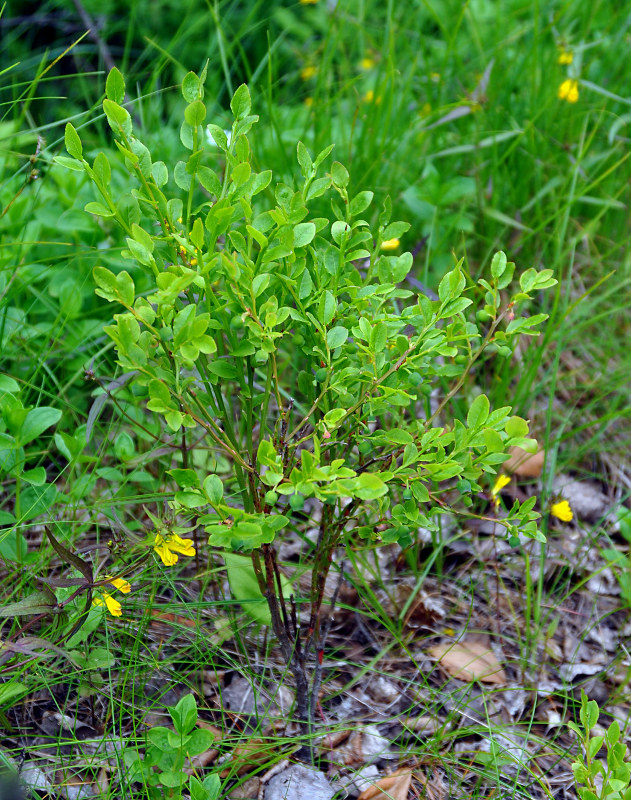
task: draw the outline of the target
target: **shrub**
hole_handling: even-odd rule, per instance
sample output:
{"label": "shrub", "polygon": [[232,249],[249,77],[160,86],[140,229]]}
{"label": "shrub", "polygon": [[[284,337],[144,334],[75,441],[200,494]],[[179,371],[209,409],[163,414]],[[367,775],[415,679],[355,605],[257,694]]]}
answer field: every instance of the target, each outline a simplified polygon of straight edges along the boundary
{"label": "shrub", "polygon": [[[332,145],[313,158],[301,142],[296,147],[301,176],[296,186],[273,183],[271,171],[255,172],[248,133],[256,122],[247,86],[238,87],[230,105],[235,120],[229,133],[205,121],[204,78],[189,72],[181,85],[186,106],[179,136],[188,155],[172,166],[156,159],[136,134],[125,106],[123,76],[115,69],[108,76],[103,108],[129,175],[129,191],[121,194],[111,181],[112,167],[102,152],[90,164],[84,157],[80,137],[70,123],[66,129],[67,167],[87,172],[99,195],[85,210],[121,225],[127,236],[130,271],[93,270],[99,296],[123,308],[105,330],[115,344],[119,363],[149,411],[163,419],[162,439],[174,452],[169,472],[175,487],[168,520],[151,514],[156,527],[151,541],[166,564],[193,552],[193,541],[178,536],[186,526],[206,532],[210,546],[223,549],[234,595],[243,600],[254,584],[259,601],[251,613],[271,625],[297,685],[297,715],[306,734],[313,721],[320,675],[309,671],[313,653],[321,653],[326,627],[320,616],[325,584],[338,545],[360,540],[411,545],[418,527],[432,528],[444,509],[474,517],[471,495],[485,490],[512,445],[532,449],[527,423],[506,406],[492,411],[484,394],[471,398],[466,419],[453,418],[451,402],[462,390],[473,365],[483,353],[509,354],[520,334],[534,335],[545,316],[523,313],[533,293],[557,283],[549,270],[526,269],[513,293],[514,266],[501,251],[493,257],[489,278],[472,285],[460,260],[441,280],[436,300],[402,287],[414,261],[411,254],[392,255],[383,245],[399,238],[410,226],[390,219],[390,200],[376,213],[371,191],[352,194],[348,170],[335,160],[328,166]],[[301,626],[299,601],[278,567],[275,544],[291,528],[305,536],[316,520],[319,532],[312,550],[312,575],[308,610]],[[515,503],[501,522],[513,538],[520,532],[539,538],[533,499]],[[149,293],[135,290],[142,271],[152,278]],[[209,135],[222,154],[223,172],[212,169],[217,160]]]}

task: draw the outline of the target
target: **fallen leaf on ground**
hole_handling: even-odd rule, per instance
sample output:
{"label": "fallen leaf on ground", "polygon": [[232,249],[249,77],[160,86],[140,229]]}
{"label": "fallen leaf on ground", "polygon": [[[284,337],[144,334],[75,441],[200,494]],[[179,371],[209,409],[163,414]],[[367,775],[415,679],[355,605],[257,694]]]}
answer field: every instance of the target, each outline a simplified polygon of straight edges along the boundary
{"label": "fallen leaf on ground", "polygon": [[378,800],[386,797],[390,800],[408,800],[412,774],[411,770],[400,770],[392,774],[384,777],[368,788],[359,795],[358,800],[373,800],[374,797]]}
{"label": "fallen leaf on ground", "polygon": [[545,450],[539,450],[536,454],[531,454],[519,447],[510,447],[509,452],[511,457],[502,465],[507,471],[522,477],[539,477],[543,469],[545,458]]}
{"label": "fallen leaf on ground", "polygon": [[478,680],[487,683],[501,684],[507,681],[506,675],[493,652],[490,648],[478,642],[471,642],[464,641],[453,644],[446,643],[429,648],[429,653],[440,662],[441,666],[452,676],[461,680],[468,681]]}

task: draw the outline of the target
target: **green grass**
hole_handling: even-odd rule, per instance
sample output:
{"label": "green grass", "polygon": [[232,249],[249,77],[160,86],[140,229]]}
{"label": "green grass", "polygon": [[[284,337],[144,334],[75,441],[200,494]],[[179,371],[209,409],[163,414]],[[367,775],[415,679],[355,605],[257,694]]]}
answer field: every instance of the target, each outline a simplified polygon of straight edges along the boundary
{"label": "green grass", "polygon": [[[485,391],[494,407],[511,404],[526,419],[548,455],[539,499],[546,510],[555,474],[600,480],[617,504],[629,497],[629,306],[631,281],[629,191],[628,16],[602,1],[542,4],[529,0],[380,3],[370,0],[333,4],[136,2],[85,8],[107,20],[98,34],[128,78],[129,108],[155,152],[169,163],[180,150],[181,96],[175,87],[189,68],[197,70],[209,58],[208,115],[221,126],[228,119],[227,102],[238,83],[248,81],[261,122],[254,134],[255,166],[291,184],[297,177],[296,142],[301,139],[313,153],[334,142],[334,155],[350,169],[353,190],[375,190],[375,209],[389,194],[396,218],[413,223],[400,248],[415,252],[413,277],[431,290],[459,256],[473,279],[481,276],[499,247],[523,269],[532,265],[553,269],[560,284],[539,301],[549,318],[543,335],[509,359],[489,358],[472,370],[459,395],[463,418],[475,393]],[[54,63],[85,31],[74,18],[70,28],[13,23],[21,4],[9,2],[0,17],[4,71],[0,75],[0,372],[19,381],[24,404],[59,408],[63,419],[29,449],[29,467],[44,466],[57,491],[22,528],[29,554],[22,569],[3,550],[2,602],[14,602],[36,588],[38,578],[66,578],[68,570],[44,539],[41,522],[47,521],[67,545],[101,560],[107,540],[144,527],[143,506],[160,507],[169,488],[166,455],[158,449],[159,422],[141,411],[132,390],[122,388],[94,421],[88,414],[100,387],[83,376],[91,366],[103,384],[116,374],[111,345],[103,333],[112,309],[93,294],[92,267],[122,265],[123,238],[110,225],[82,211],[94,197],[83,177],[53,163],[63,149],[63,125],[71,118],[92,155],[113,147],[100,110],[105,78],[102,50],[87,36]],[[583,554],[577,563],[551,546],[532,550],[529,562],[554,564],[549,574],[526,581],[523,557],[513,553],[517,567],[460,546],[477,537],[460,527],[380,564],[374,546],[350,547],[346,557],[359,605],[343,604],[325,661],[348,663],[325,672],[323,712],[332,729],[362,722],[356,706],[350,724],[336,718],[336,708],[364,678],[381,674],[426,691],[423,703],[410,701],[411,714],[426,705],[442,722],[430,738],[402,733],[409,761],[440,774],[450,796],[552,796],[546,774],[560,780],[573,742],[562,726],[545,730],[533,701],[519,721],[538,755],[516,772],[497,755],[481,761],[472,745],[491,731],[498,737],[513,725],[488,717],[493,692],[484,695],[480,723],[462,706],[444,710],[451,686],[422,653],[447,629],[488,631],[506,644],[514,678],[530,698],[550,625],[558,623],[568,605],[590,603],[587,580],[605,566]],[[78,669],[62,655],[31,660],[23,654],[2,662],[1,677],[23,687],[22,694],[2,701],[5,752],[15,758],[38,729],[26,717],[27,699],[46,693],[49,708],[67,714],[69,695],[80,720],[94,719],[94,740],[106,734],[116,743],[143,741],[143,725],[185,686],[204,696],[202,671],[256,674],[280,686],[284,668],[269,639],[230,597],[221,560],[206,548],[196,567],[181,574],[146,563],[136,576],[120,622],[106,619],[90,638],[98,669]],[[266,713],[247,729],[223,703],[220,688],[206,699],[205,717],[223,731],[222,756],[250,738],[263,738],[268,756],[253,768],[262,773],[296,747],[295,730],[280,745],[270,735]],[[445,619],[411,628],[406,618],[421,588],[448,597]],[[74,766],[86,764],[78,729],[52,733],[38,748]],[[0,471],[0,514],[14,515],[16,493],[37,512],[35,493]],[[579,101],[574,105],[558,99],[556,90],[571,70],[579,81]],[[59,23],[74,13],[74,3],[48,2],[37,9]],[[553,692],[562,720],[576,713],[571,686]],[[501,592],[510,610],[498,635],[492,610]],[[413,589],[395,612],[387,599],[404,579]],[[362,655],[346,655],[344,636],[361,630]],[[597,548],[604,531],[586,523],[581,534]],[[70,460],[58,441],[65,434],[77,443],[77,455]],[[23,619],[3,622],[2,640],[18,632]],[[575,53],[571,68],[557,63],[562,45]],[[198,467],[214,471],[214,455],[200,450]],[[601,672],[608,686],[619,663],[613,657]],[[176,616],[155,621],[146,609]],[[311,65],[317,72],[303,81],[300,71]],[[620,705],[630,698],[620,687]]]}

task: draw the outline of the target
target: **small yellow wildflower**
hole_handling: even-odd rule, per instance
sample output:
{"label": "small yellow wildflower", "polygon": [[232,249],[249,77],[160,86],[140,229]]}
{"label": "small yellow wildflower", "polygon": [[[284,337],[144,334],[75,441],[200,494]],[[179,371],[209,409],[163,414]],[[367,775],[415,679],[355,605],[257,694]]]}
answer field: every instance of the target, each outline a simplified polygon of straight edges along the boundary
{"label": "small yellow wildflower", "polygon": [[313,104],[313,98],[309,96],[304,99],[304,105],[308,107],[311,107]]}
{"label": "small yellow wildflower", "polygon": [[578,85],[578,81],[574,79],[566,79],[559,87],[557,95],[559,99],[564,100],[570,103],[577,103],[579,96]]}
{"label": "small yellow wildflower", "polygon": [[510,476],[504,474],[500,474],[496,479],[491,491],[491,496],[496,497],[503,488],[509,484],[511,480]]}
{"label": "small yellow wildflower", "polygon": [[[98,595],[93,598],[92,603],[93,606],[105,606],[111,615],[115,617],[122,617],[122,605],[112,595],[105,591],[100,590]],[[131,585],[125,579],[119,578],[111,578],[107,575],[109,584],[110,584],[123,593],[126,594],[131,591]]]}
{"label": "small yellow wildflower", "polygon": [[300,4],[305,5],[314,5],[319,1],[317,0],[300,0]]}
{"label": "small yellow wildflower", "polygon": [[311,65],[303,68],[300,72],[300,76],[303,81],[307,81],[314,77],[317,73],[317,67]]}
{"label": "small yellow wildflower", "polygon": [[499,494],[503,488],[509,484],[512,478],[504,474],[500,474],[496,479],[493,486],[491,490],[491,494],[493,505],[496,510],[499,509],[500,503]]}
{"label": "small yellow wildflower", "polygon": [[374,90],[370,89],[365,93],[363,98],[364,102],[370,103],[373,102],[374,98]]}
{"label": "small yellow wildflower", "polygon": [[421,108],[420,111],[420,115],[424,117],[428,116],[431,112],[432,111],[432,107],[430,103],[426,102]]}
{"label": "small yellow wildflower", "polygon": [[162,534],[156,532],[154,543],[154,549],[161,559],[165,566],[171,566],[177,563],[178,559],[178,553],[187,556],[195,556],[195,551],[192,539],[183,539],[179,535],[170,533],[163,536]]}
{"label": "small yellow wildflower", "polygon": [[197,258],[192,258],[190,261],[190,266],[192,267],[196,266],[198,262]]}
{"label": "small yellow wildflower", "polygon": [[369,57],[364,57],[360,62],[360,67],[361,69],[366,71],[372,69],[374,66],[374,60]]}
{"label": "small yellow wildflower", "polygon": [[551,514],[564,522],[570,522],[573,518],[573,513],[570,505],[567,500],[562,500],[553,504],[550,510]]}
{"label": "small yellow wildflower", "polygon": [[381,249],[386,251],[393,250],[397,249],[400,245],[400,240],[397,238],[392,238],[381,243]]}
{"label": "small yellow wildflower", "polygon": [[558,58],[558,63],[561,65],[568,65],[572,64],[573,60],[573,51],[569,50],[562,49],[559,53]]}
{"label": "small yellow wildflower", "polygon": [[107,592],[101,592],[102,596],[93,597],[92,604],[94,606],[101,606],[105,605],[112,616],[117,617],[122,617],[122,605]]}

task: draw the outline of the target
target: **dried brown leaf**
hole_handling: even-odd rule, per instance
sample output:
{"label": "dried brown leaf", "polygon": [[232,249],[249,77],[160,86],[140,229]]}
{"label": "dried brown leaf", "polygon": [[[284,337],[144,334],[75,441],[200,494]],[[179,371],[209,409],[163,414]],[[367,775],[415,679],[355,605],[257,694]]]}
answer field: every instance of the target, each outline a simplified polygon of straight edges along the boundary
{"label": "dried brown leaf", "polygon": [[528,453],[520,447],[512,447],[508,450],[511,456],[503,465],[506,470],[521,477],[528,477],[532,478],[541,476],[545,459],[545,450],[541,449],[537,453],[533,454]]}
{"label": "dried brown leaf", "polygon": [[468,681],[478,680],[487,683],[501,684],[507,681],[506,675],[493,652],[490,648],[478,642],[472,641],[463,641],[455,643],[446,643],[429,648],[429,653],[440,662],[441,666],[452,676],[461,680]]}
{"label": "dried brown leaf", "polygon": [[398,771],[379,780],[360,794],[357,800],[372,800],[375,798],[382,800],[387,797],[390,800],[408,800],[412,774],[411,770],[398,770]]}

